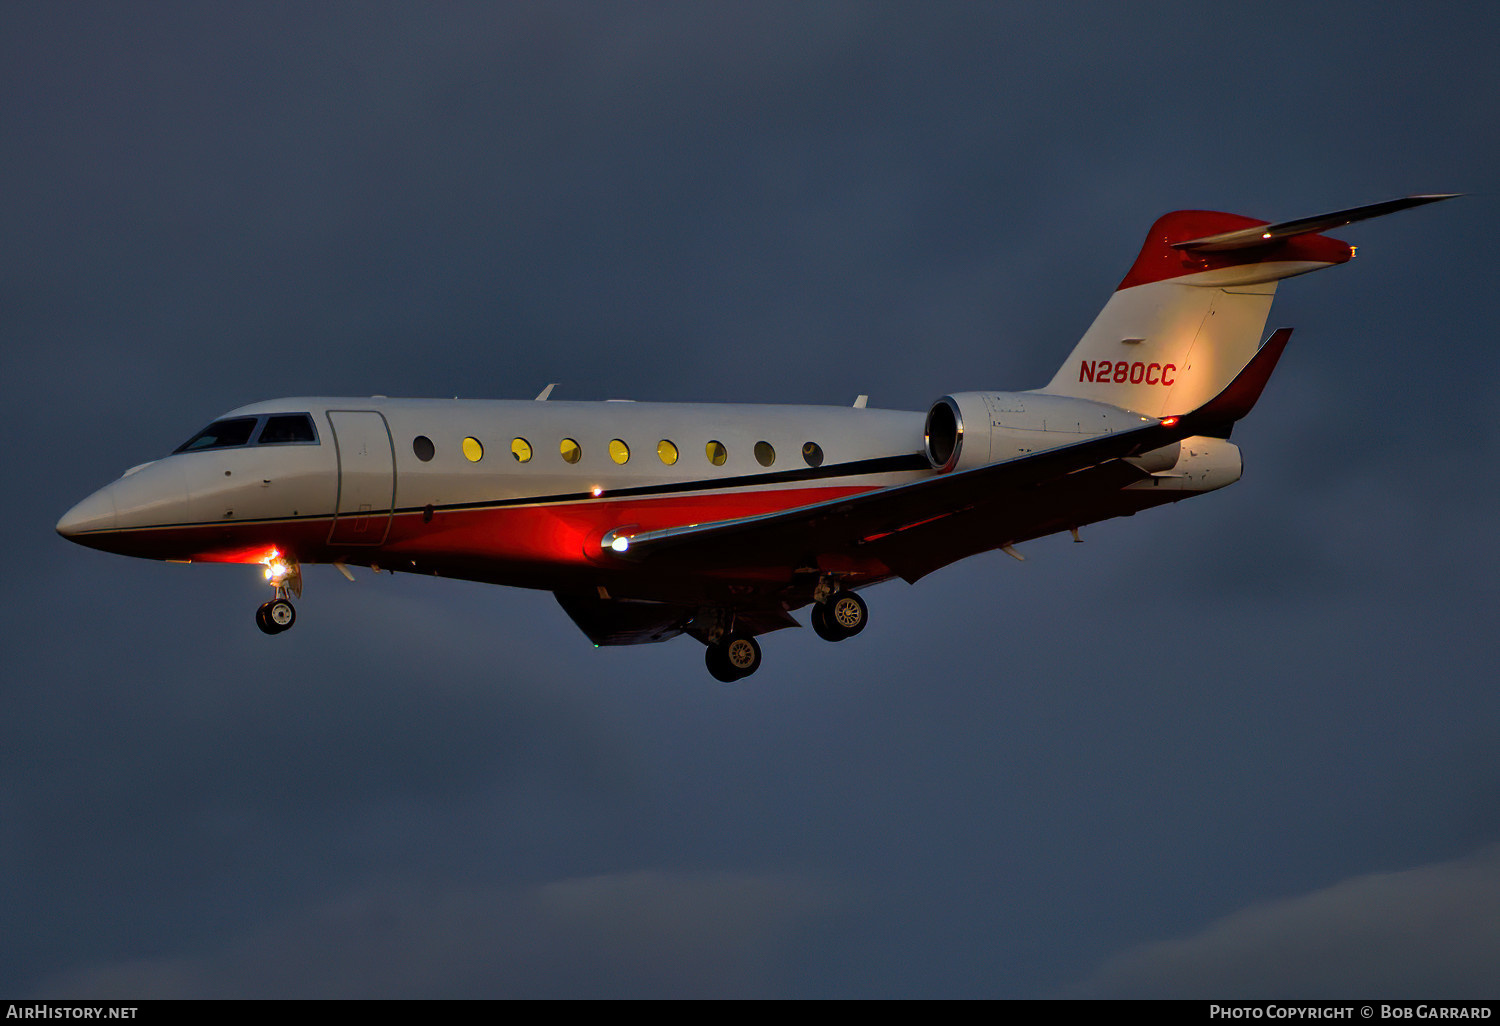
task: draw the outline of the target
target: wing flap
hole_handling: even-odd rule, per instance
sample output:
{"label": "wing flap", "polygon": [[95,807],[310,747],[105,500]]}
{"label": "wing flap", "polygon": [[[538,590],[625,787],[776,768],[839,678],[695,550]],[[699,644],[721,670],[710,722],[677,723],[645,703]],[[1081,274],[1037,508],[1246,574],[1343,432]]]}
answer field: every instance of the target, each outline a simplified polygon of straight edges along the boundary
{"label": "wing flap", "polygon": [[573,621],[596,646],[634,645],[664,641],[681,634],[695,614],[692,608],[652,602],[631,602],[558,592],[554,594],[559,604]]}
{"label": "wing flap", "polygon": [[1038,487],[1022,490],[999,489],[987,499],[940,519],[868,542],[868,552],[909,584],[960,559],[1009,544],[1021,542],[1119,514],[1101,502],[1101,496],[1117,495],[1126,485],[1150,476],[1124,460],[1113,460],[1069,475],[1047,487]]}

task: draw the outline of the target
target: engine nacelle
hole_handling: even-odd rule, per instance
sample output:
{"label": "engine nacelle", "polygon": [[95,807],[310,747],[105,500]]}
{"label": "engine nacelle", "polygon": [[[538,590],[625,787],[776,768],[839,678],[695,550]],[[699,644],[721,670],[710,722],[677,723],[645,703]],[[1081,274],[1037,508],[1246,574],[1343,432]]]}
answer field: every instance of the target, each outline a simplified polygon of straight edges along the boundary
{"label": "engine nacelle", "polygon": [[1162,473],[1172,471],[1181,459],[1182,442],[1174,442],[1166,446],[1131,457],[1126,457],[1124,461],[1147,473]]}
{"label": "engine nacelle", "polygon": [[1153,471],[1151,477],[1128,485],[1127,490],[1157,490],[1201,493],[1224,487],[1239,480],[1242,472],[1241,452],[1237,446],[1224,439],[1200,436],[1191,436],[1180,441],[1180,455],[1173,466],[1162,471]]}
{"label": "engine nacelle", "polygon": [[[965,392],[942,397],[930,408],[925,425],[925,453],[933,468],[941,472],[970,469],[1075,442],[1093,436],[1140,427],[1153,419],[1107,404],[1077,398],[1030,393],[988,392]],[[1176,461],[1175,444],[1131,459],[1146,470],[1170,469]]]}

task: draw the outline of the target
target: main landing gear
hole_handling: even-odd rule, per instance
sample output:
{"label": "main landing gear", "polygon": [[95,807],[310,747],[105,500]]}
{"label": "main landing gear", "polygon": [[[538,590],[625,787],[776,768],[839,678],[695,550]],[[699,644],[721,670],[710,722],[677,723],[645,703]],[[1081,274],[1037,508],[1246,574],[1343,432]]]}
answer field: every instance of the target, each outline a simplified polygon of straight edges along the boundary
{"label": "main landing gear", "polygon": [[261,561],[266,565],[265,577],[275,590],[273,599],[262,604],[256,611],[255,620],[260,630],[269,635],[278,634],[291,628],[296,621],[296,612],[291,600],[292,595],[301,596],[301,575],[300,566],[296,560],[273,549],[270,555]]}
{"label": "main landing gear", "polygon": [[[706,644],[705,663],[712,676],[725,683],[735,682],[754,674],[763,661],[760,646],[752,635],[735,627],[733,613],[728,610],[706,610],[701,612],[699,622],[704,624],[702,633],[692,632]],[[868,606],[856,592],[842,590],[835,579],[827,578],[819,582],[811,609],[811,623],[816,633],[826,641],[838,642],[859,634],[868,623]]]}
{"label": "main landing gear", "polygon": [[838,642],[859,634],[865,627],[868,621],[868,608],[863,599],[854,592],[839,590],[829,595],[826,600],[815,601],[812,608],[811,621],[814,631],[826,641]]}
{"label": "main landing gear", "polygon": [[725,633],[718,641],[706,645],[705,662],[710,674],[722,682],[729,683],[748,677],[758,669],[762,660],[760,647],[752,635],[736,632]]}

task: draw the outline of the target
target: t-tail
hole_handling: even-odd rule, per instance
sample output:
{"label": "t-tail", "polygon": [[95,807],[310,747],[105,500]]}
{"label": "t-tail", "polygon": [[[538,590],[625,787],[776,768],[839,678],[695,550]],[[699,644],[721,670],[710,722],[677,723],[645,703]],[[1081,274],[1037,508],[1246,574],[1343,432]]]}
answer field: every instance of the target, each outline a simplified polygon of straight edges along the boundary
{"label": "t-tail", "polygon": [[1449,198],[1455,193],[1414,196],[1276,224],[1228,213],[1192,210],[1170,212],[1155,221],[1137,258],[1107,304],[1042,393],[1096,400],[1158,418],[1190,413],[1219,395],[1256,356],[1278,280],[1347,262],[1355,253],[1350,245],[1319,233],[1350,223]]}

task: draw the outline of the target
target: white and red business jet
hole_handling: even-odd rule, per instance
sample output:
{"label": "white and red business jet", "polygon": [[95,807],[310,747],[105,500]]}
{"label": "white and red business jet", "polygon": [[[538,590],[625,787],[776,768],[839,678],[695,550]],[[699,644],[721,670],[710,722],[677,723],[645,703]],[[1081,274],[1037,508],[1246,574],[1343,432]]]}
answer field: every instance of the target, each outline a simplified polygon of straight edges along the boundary
{"label": "white and red business jet", "polygon": [[896,576],[910,582],[961,558],[1047,535],[1221,488],[1239,479],[1242,459],[1229,431],[1256,401],[1291,333],[1281,328],[1259,345],[1278,280],[1349,261],[1353,248],[1319,232],[1450,196],[1421,195],[1278,224],[1220,212],[1178,211],[1159,218],[1117,290],[1048,386],[1027,392],[962,392],[942,397],[925,413],[807,406],[332,398],[283,398],[230,411],[164,458],[133,468],[71,509],[56,526],[65,538],[106,551],[170,561],[262,564],[276,595],[255,613],[259,628],[272,635],[292,627],[305,563],[331,563],[349,577],[348,564],[548,590],[596,646],[658,642],[686,632],[705,644],[709,672],[727,682],[755,673],[762,658],[756,636],[797,623],[790,612],[810,604],[815,632],[833,642],[863,630],[868,610],[857,590]]}

